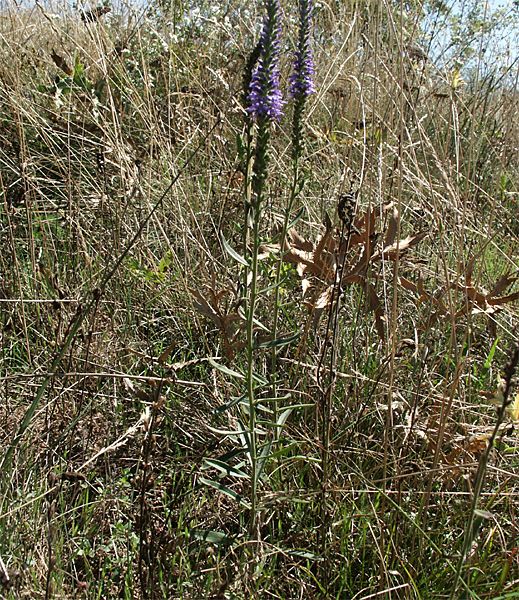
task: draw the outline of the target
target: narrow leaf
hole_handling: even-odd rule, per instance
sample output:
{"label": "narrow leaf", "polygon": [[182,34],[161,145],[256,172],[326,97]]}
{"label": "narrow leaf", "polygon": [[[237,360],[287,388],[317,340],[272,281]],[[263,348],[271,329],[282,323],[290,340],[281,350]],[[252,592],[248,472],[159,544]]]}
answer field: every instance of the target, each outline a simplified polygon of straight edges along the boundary
{"label": "narrow leaf", "polygon": [[492,363],[497,346],[501,338],[497,337],[494,342],[485,361],[483,369],[484,368],[485,370],[489,370]]}
{"label": "narrow leaf", "polygon": [[286,395],[279,397],[271,397],[261,398],[261,403],[276,402],[285,401],[290,399],[292,394],[288,393]]}
{"label": "narrow leaf", "polygon": [[205,459],[204,461],[206,468],[215,468],[220,471],[226,475],[235,477],[240,478],[247,478],[248,476],[246,473],[235,467],[230,465],[225,462],[219,460],[213,459]]}
{"label": "narrow leaf", "polygon": [[267,461],[270,455],[271,450],[273,441],[271,440],[265,444],[265,445],[262,449],[258,461],[258,467],[256,471],[256,483],[260,479]]}
{"label": "narrow leaf", "polygon": [[257,383],[261,386],[265,386],[269,384],[269,382],[265,377],[260,374],[256,373],[253,373],[252,376],[254,380]]}
{"label": "narrow leaf", "polygon": [[287,231],[291,229],[297,224],[304,214],[305,210],[304,206],[299,209],[299,210],[291,222],[288,224]]}
{"label": "narrow leaf", "polygon": [[287,553],[292,556],[294,556],[318,562],[323,560],[323,558],[313,553],[308,551],[298,550],[289,550]]}
{"label": "narrow leaf", "polygon": [[242,446],[246,449],[247,453],[247,457],[250,463],[252,461],[251,456],[251,445],[249,432],[241,420],[238,420],[239,428],[240,426],[239,438],[242,443]]}
{"label": "narrow leaf", "polygon": [[244,266],[249,267],[248,263],[245,258],[233,249],[222,234],[220,237],[224,248],[227,253],[236,261]]}
{"label": "narrow leaf", "polygon": [[190,531],[190,536],[194,539],[199,540],[218,545],[227,544],[231,543],[232,539],[227,535],[222,532],[208,530],[194,529]]}
{"label": "narrow leaf", "polygon": [[237,502],[245,508],[250,508],[250,504],[244,500],[243,500],[242,496],[225,486],[215,481],[201,477],[200,476],[199,480],[202,484],[206,485],[215,489],[231,498]]}
{"label": "narrow leaf", "polygon": [[219,435],[228,436],[240,436],[242,432],[239,430],[225,430],[212,427],[210,425],[206,425],[207,429],[210,431]]}
{"label": "narrow leaf", "polygon": [[227,411],[228,410],[236,405],[246,401],[246,395],[242,395],[237,397],[233,397],[230,401],[214,409],[213,413],[216,414],[220,414]]}
{"label": "narrow leaf", "polygon": [[258,344],[257,348],[270,348],[281,347],[292,343],[298,340],[300,336],[300,332],[287,336],[281,337]]}
{"label": "narrow leaf", "polygon": [[240,372],[231,369],[217,362],[210,358],[208,360],[209,363],[212,367],[229,376],[235,377],[240,379],[244,379],[244,375]]}
{"label": "narrow leaf", "polygon": [[288,418],[292,412],[293,411],[292,407],[285,409],[279,416],[277,420],[277,423],[278,427],[283,427],[285,424]]}

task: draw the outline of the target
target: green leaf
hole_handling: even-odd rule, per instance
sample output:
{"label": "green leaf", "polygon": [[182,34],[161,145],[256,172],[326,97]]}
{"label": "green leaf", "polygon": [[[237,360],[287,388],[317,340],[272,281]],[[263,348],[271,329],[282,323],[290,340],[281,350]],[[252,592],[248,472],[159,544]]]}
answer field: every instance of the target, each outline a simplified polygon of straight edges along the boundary
{"label": "green leaf", "polygon": [[[232,459],[242,456],[244,452],[242,448],[233,447],[233,449],[223,454],[216,457],[218,461],[219,460],[227,463]],[[237,468],[241,468],[245,462],[241,461],[237,466]]]}
{"label": "green leaf", "polygon": [[[288,454],[296,447],[297,447],[297,443],[293,442],[284,446],[273,452],[265,456],[265,460],[273,460],[279,458]],[[301,459],[305,460],[308,458],[305,456],[291,456],[289,460],[293,462],[296,459]],[[310,461],[310,459],[307,460]],[[318,461],[318,459],[315,460]]]}
{"label": "green leaf", "polygon": [[256,411],[260,411],[264,413],[271,414],[273,413],[273,410],[264,405],[260,398],[259,400],[258,400],[254,403],[255,409]]}
{"label": "green leaf", "polygon": [[231,498],[237,502],[243,507],[247,509],[250,509],[250,504],[243,499],[241,495],[237,493],[225,486],[220,483],[206,478],[200,477],[199,480],[202,484],[213,488],[226,495]]}
{"label": "green leaf", "polygon": [[301,333],[297,332],[297,333],[287,336],[280,337],[266,342],[260,343],[256,348],[268,348],[281,347],[290,344],[295,341],[299,339]]}
{"label": "green leaf", "polygon": [[228,544],[232,542],[232,538],[222,532],[210,530],[194,529],[190,531],[190,536],[191,538],[203,541],[217,545]]}
{"label": "green leaf", "polygon": [[[272,446],[272,440],[266,443],[261,452],[259,457],[258,466],[256,475],[258,480],[268,460],[274,456],[270,454]],[[276,423],[270,423],[268,424],[278,428],[280,433],[285,423],[294,409],[291,407],[284,410],[279,416]]]}
{"label": "green leaf", "polygon": [[252,461],[251,456],[251,445],[250,436],[249,432],[242,421],[238,419],[238,424],[240,428],[240,431],[238,435],[243,447],[247,450],[247,457],[250,463]]}
{"label": "green leaf", "polygon": [[258,467],[256,471],[256,481],[258,481],[261,476],[267,461],[269,457],[272,446],[273,441],[271,440],[265,444],[265,445],[262,449],[258,461]]}
{"label": "green leaf", "polygon": [[293,409],[294,408],[290,407],[286,409],[285,409],[279,416],[277,420],[277,426],[282,428],[285,424],[287,420],[291,413],[292,413]]}
{"label": "green leaf", "polygon": [[303,550],[290,550],[286,553],[290,555],[303,558],[310,560],[317,561],[321,561],[324,559],[323,558],[311,552]]}
{"label": "green leaf", "polygon": [[[277,402],[289,400],[291,398],[291,394],[287,393],[286,395],[279,397],[262,397],[260,400],[262,404],[272,402]],[[307,406],[306,404],[304,405],[300,405],[303,406]]]}
{"label": "green leaf", "polygon": [[243,373],[231,369],[215,361],[211,357],[207,360],[212,367],[229,376],[235,377],[240,379],[244,379]]}
{"label": "green leaf", "polygon": [[269,384],[269,382],[265,377],[258,373],[253,373],[252,376],[253,380],[261,386],[265,386]]}
{"label": "green leaf", "polygon": [[224,248],[227,253],[236,261],[244,266],[248,267],[249,265],[245,258],[235,251],[226,240],[222,233],[221,235],[221,240]]}
{"label": "green leaf", "polygon": [[237,397],[233,397],[230,401],[214,409],[213,413],[216,414],[220,414],[224,412],[225,412],[231,408],[236,405],[247,401],[247,397],[246,395],[242,395]]}
{"label": "green leaf", "polygon": [[484,369],[488,371],[489,370],[493,360],[495,352],[496,352],[497,346],[500,340],[500,338],[496,338],[493,344],[485,361],[484,365]]}
{"label": "green leaf", "polygon": [[[254,317],[253,322],[253,323],[265,331],[270,331],[269,328],[264,325],[258,320]],[[241,306],[240,306],[237,311],[239,316],[244,320],[247,320],[247,316],[245,312]]]}
{"label": "green leaf", "polygon": [[474,512],[475,517],[478,517],[482,519],[491,520],[495,517],[494,516],[491,512],[485,510],[479,509],[475,509]]}
{"label": "green leaf", "polygon": [[265,288],[261,289],[258,295],[263,295],[279,287],[280,288],[289,280],[289,276],[284,276],[279,282],[275,282]]}
{"label": "green leaf", "polygon": [[247,478],[248,476],[245,472],[222,461],[214,459],[205,459],[204,462],[207,468],[215,468],[220,471],[226,475],[235,477],[240,478]]}
{"label": "green leaf", "polygon": [[294,227],[302,217],[303,216],[305,211],[305,207],[304,206],[299,209],[296,215],[293,219],[288,225],[287,227],[287,231]]}
{"label": "green leaf", "polygon": [[212,427],[210,425],[206,425],[207,429],[210,431],[219,435],[228,436],[238,436],[238,437],[242,434],[242,430],[225,430]]}

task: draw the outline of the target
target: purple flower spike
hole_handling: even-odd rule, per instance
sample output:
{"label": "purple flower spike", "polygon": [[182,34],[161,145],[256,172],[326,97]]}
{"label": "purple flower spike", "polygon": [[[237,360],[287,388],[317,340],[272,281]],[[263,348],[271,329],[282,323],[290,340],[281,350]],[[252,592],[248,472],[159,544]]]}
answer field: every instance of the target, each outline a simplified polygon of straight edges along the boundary
{"label": "purple flower spike", "polygon": [[313,9],[312,0],[299,0],[299,15],[300,19],[298,43],[294,63],[293,72],[290,78],[290,96],[295,99],[304,98],[308,96],[316,91],[313,80],[315,71],[311,42],[311,26]]}
{"label": "purple flower spike", "polygon": [[280,9],[279,0],[266,0],[267,15],[263,24],[260,41],[260,55],[252,75],[248,97],[248,111],[254,118],[271,120],[280,118],[282,114],[283,101],[280,86],[279,57],[280,49]]}

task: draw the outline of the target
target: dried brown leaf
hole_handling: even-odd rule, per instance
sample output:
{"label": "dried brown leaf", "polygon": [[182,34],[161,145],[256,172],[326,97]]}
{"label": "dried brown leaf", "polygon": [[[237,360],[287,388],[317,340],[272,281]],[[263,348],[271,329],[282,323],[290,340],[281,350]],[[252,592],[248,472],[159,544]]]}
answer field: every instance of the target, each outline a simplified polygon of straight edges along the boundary
{"label": "dried brown leaf", "polygon": [[421,232],[421,233],[401,239],[386,247],[380,252],[376,253],[373,257],[373,261],[382,258],[394,260],[405,251],[409,248],[419,243],[422,239],[428,235],[428,232]]}
{"label": "dried brown leaf", "polygon": [[66,74],[70,76],[73,72],[69,65],[68,65],[66,60],[62,56],[58,55],[54,49],[53,49],[51,53],[51,57],[56,66]]}
{"label": "dried brown leaf", "polygon": [[330,285],[321,293],[315,301],[309,301],[305,302],[306,305],[310,310],[312,314],[312,324],[315,330],[323,313],[331,304],[333,297],[333,292],[334,286]]}
{"label": "dried brown leaf", "polygon": [[389,218],[388,226],[386,232],[384,240],[384,246],[388,247],[392,246],[395,242],[397,236],[399,220],[399,213],[397,208],[393,206],[393,210],[391,215]]}
{"label": "dried brown leaf", "polygon": [[405,290],[406,289],[415,293],[418,293],[418,286],[409,280],[401,276],[399,278],[399,282]]}
{"label": "dried brown leaf", "polygon": [[312,252],[314,248],[313,244],[304,238],[293,228],[288,231],[287,236],[288,241],[290,245],[294,248],[308,252]]}
{"label": "dried brown leaf", "polygon": [[465,278],[467,286],[471,285],[472,278],[475,262],[475,258],[477,257],[474,257],[470,259],[465,268]]}
{"label": "dried brown leaf", "polygon": [[494,297],[499,294],[503,292],[508,288],[519,279],[515,276],[511,276],[510,274],[506,274],[499,279],[494,286],[490,292],[490,296]]}
{"label": "dried brown leaf", "polygon": [[519,299],[519,292],[518,292],[502,297],[492,298],[488,298],[488,303],[492,306],[500,306],[507,303],[513,302]]}
{"label": "dried brown leaf", "polygon": [[365,288],[367,303],[369,310],[374,313],[375,319],[375,326],[378,334],[382,341],[386,340],[385,339],[384,318],[384,313],[382,306],[375,289],[371,283],[367,282]]}
{"label": "dried brown leaf", "polygon": [[158,358],[158,362],[159,364],[163,364],[166,362],[173,351],[178,344],[176,341],[175,341],[170,344],[167,347],[159,356]]}
{"label": "dried brown leaf", "polygon": [[332,285],[326,288],[319,296],[314,304],[314,308],[318,310],[321,309],[321,310],[330,306],[332,299],[334,286]]}

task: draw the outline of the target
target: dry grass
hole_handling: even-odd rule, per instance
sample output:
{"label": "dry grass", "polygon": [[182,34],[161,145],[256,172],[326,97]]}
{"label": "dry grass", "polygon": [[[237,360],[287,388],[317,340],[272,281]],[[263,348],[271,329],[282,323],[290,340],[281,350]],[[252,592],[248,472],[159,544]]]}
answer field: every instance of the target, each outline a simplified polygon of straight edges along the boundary
{"label": "dry grass", "polygon": [[[0,307],[2,353],[0,359],[0,597],[5,598],[448,598],[457,584],[456,598],[514,598],[519,580],[517,506],[519,453],[515,378],[511,378],[510,407],[487,453],[496,418],[495,392],[518,339],[518,98],[513,69],[464,73],[413,53],[409,44],[421,40],[418,8],[402,15],[386,3],[323,5],[318,11],[316,50],[318,88],[306,115],[305,187],[292,211],[304,210],[284,250],[279,333],[301,335],[278,354],[277,390],[303,406],[291,413],[259,491],[262,544],[252,543],[246,535],[247,508],[203,481],[212,479],[246,501],[249,480],[222,475],[207,458],[247,471],[229,432],[238,426],[240,407],[221,408],[243,392],[235,380],[213,366],[210,357],[235,370],[243,367],[239,269],[222,248],[219,232],[237,249],[243,243],[243,166],[235,140],[243,133],[242,71],[254,41],[258,14],[237,2],[223,15],[181,29],[178,3],[169,15],[135,12],[119,5],[95,23],[84,23],[75,12],[5,7],[0,18]],[[276,243],[290,188],[290,134],[287,118],[272,134],[268,205],[261,234],[267,249],[260,268],[260,287],[272,285],[280,250]],[[353,179],[360,182],[355,230],[346,253],[336,204]],[[340,304],[329,302],[339,258],[346,263]],[[261,299],[259,317],[271,329],[272,293]],[[329,449],[323,455],[322,420],[326,411]],[[269,354],[258,357],[258,368],[269,377]],[[327,319],[338,324],[332,336]]]}

